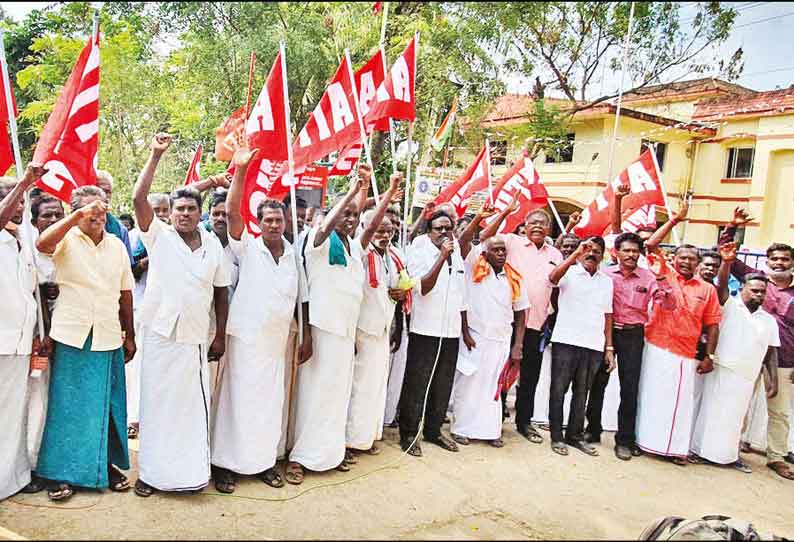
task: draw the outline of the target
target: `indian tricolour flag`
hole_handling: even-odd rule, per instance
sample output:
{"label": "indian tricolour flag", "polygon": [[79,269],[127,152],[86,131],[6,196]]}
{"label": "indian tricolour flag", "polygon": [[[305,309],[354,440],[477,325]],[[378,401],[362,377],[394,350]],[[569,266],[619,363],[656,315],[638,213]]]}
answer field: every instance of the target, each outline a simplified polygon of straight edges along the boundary
{"label": "indian tricolour flag", "polygon": [[432,138],[430,143],[432,148],[437,152],[442,150],[452,131],[458,106],[458,99],[456,95],[450,109],[444,120]]}

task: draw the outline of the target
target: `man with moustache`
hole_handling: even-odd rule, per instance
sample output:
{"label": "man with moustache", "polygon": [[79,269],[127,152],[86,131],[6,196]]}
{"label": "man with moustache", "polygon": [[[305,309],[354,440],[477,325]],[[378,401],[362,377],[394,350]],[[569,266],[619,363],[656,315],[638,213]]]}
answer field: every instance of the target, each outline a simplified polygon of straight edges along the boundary
{"label": "man with moustache", "polygon": [[[675,304],[673,311],[657,304],[645,329],[645,343],[640,377],[636,429],[636,444],[645,452],[669,458],[677,465],[686,466],[694,418],[697,379],[702,375],[712,371],[721,317],[721,309],[715,288],[695,275],[701,257],[696,247],[685,244],[675,248],[672,270],[663,264],[656,250],[659,244],[675,225],[686,218],[685,205],[646,242],[650,266],[657,276],[665,276],[670,285]],[[699,362],[695,359],[698,340],[703,328],[707,334],[708,339],[705,359]]]}
{"label": "man with moustache", "polygon": [[[119,238],[122,242],[127,250],[131,266],[134,265],[133,250],[128,231],[121,222],[108,210],[105,230]],[[96,186],[103,190],[106,197],[105,204],[111,209],[113,189],[113,179],[109,172],[102,170],[97,170],[96,175]]]}
{"label": "man with moustache", "polygon": [[780,344],[777,322],[762,308],[767,293],[768,277],[758,273],[744,275],[744,284],[738,296],[730,297],[728,289],[728,280],[732,264],[736,257],[736,244],[732,242],[720,246],[721,262],[717,277],[719,299],[724,308],[714,370],[704,376],[702,396],[692,437],[690,462],[706,461],[714,464],[729,465],[742,472],[751,473],[751,469],[739,457],[739,445],[744,417],[753,395],[754,384],[762,369],[768,398],[772,401],[777,393],[777,349]]}
{"label": "man with moustache", "polygon": [[[767,259],[766,263],[769,280],[763,307],[777,322],[780,340],[777,375],[778,385],[778,394],[767,400],[768,417],[767,432],[767,466],[783,478],[794,480],[794,472],[785,462],[787,452],[790,424],[789,420],[792,396],[794,391],[794,322],[794,250],[789,244],[773,243],[766,251]],[[737,208],[734,212],[734,217],[724,230],[719,243],[732,241],[737,228],[744,226],[753,220],[743,209]],[[759,272],[736,258],[731,265],[731,273],[740,280],[747,275]],[[761,392],[759,383],[756,383],[756,393]]]}
{"label": "man with moustache", "polygon": [[[669,283],[664,275],[657,276],[649,270],[637,266],[642,253],[643,242],[637,233],[626,232],[619,235],[615,241],[617,263],[603,271],[613,282],[613,325],[612,336],[620,383],[620,405],[618,409],[618,428],[615,438],[615,454],[619,459],[627,461],[643,452],[635,445],[635,428],[638,390],[644,344],[644,330],[649,318],[648,306],[659,304],[667,310],[673,310],[675,306]],[[590,392],[587,409],[587,430],[584,439],[590,443],[598,443],[602,432],[601,417],[605,391],[611,374],[603,364],[596,374]]]}
{"label": "man with moustache", "polygon": [[[534,412],[535,394],[541,370],[543,355],[540,347],[543,334],[543,328],[549,314],[553,287],[547,278],[552,270],[564,260],[558,248],[548,245],[545,241],[551,229],[551,217],[542,208],[529,212],[525,219],[526,237],[521,237],[514,234],[506,234],[504,238],[507,249],[507,261],[522,277],[524,287],[531,307],[527,314],[519,382],[516,392],[516,424],[518,432],[532,443],[541,444],[543,439],[531,422]],[[515,210],[513,206],[508,206],[495,220],[480,232],[479,239],[483,242],[497,233],[504,220]]]}
{"label": "man with moustache", "polygon": [[[614,349],[612,342],[612,308],[613,286],[611,279],[599,269],[605,250],[604,240],[599,237],[593,237],[582,242],[576,250],[548,275],[549,282],[559,288],[559,311],[552,336],[551,389],[549,403],[549,422],[551,434],[551,447],[554,452],[564,456],[568,455],[568,444],[591,456],[598,456],[598,451],[584,440],[583,432],[587,395],[595,375],[601,365],[607,364],[607,372],[615,368]],[[571,385],[573,393],[565,435],[563,440],[563,403],[566,392]]]}
{"label": "man with moustache", "polygon": [[[420,422],[424,412],[424,439],[452,452],[457,452],[458,448],[454,441],[442,434],[441,430],[451,394],[461,333],[461,313],[465,289],[464,264],[453,236],[455,222],[444,210],[433,212],[428,221],[428,233],[418,236],[408,248],[407,267],[410,276],[416,278],[409,334],[407,360],[400,402],[400,443],[403,450],[416,457],[422,456],[418,433]],[[428,386],[429,391],[426,409],[422,408]]]}

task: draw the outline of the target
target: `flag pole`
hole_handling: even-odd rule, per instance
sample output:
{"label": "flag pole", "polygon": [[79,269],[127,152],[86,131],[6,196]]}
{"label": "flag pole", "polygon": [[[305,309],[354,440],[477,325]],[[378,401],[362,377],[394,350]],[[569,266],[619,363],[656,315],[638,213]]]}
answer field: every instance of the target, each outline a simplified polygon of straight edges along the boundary
{"label": "flag pole", "polygon": [[619,126],[623,93],[624,77],[630,38],[632,33],[635,3],[631,1],[627,33],[623,44],[620,84],[615,115],[615,120],[613,130],[613,134],[610,145],[608,164],[607,182],[612,182],[613,163],[615,143]]}
{"label": "flag pole", "polygon": [[[8,121],[10,130],[15,163],[16,175],[18,182],[23,179],[25,171],[22,161],[18,138],[18,131],[14,106],[11,91],[11,86],[4,41],[5,31],[0,28],[0,63],[2,67],[2,78],[4,89],[4,98],[8,115]],[[33,246],[34,234],[31,218],[31,204],[30,191],[25,191],[24,198],[24,208],[22,226],[22,230],[29,243],[22,243],[29,251],[35,268],[38,269],[38,259],[37,252]],[[45,337],[41,295],[37,279],[34,294],[37,310],[37,328],[39,340],[43,341]],[[38,369],[34,369],[29,375],[34,378],[40,378],[42,371]],[[95,29],[98,29],[98,17],[95,16]]]}
{"label": "flag pole", "polygon": [[548,198],[548,203],[562,234],[565,232],[565,228],[561,220],[561,218],[552,199]]}
{"label": "flag pole", "polygon": [[489,202],[492,207],[493,204],[493,187],[491,171],[491,162],[490,147],[489,138],[486,134],[485,142],[486,148],[486,171],[488,182]]}
{"label": "flag pole", "polygon": [[413,153],[412,144],[413,146],[414,121],[410,121],[408,128],[408,137],[407,141],[408,147],[408,153],[406,167],[406,178],[404,192],[404,204],[401,243],[401,247],[404,255],[407,244],[407,227],[410,211],[411,175],[411,170]]}
{"label": "flag pole", "polygon": [[361,142],[366,159],[371,171],[371,184],[376,204],[379,203],[379,194],[369,147],[367,143],[367,139],[360,107],[358,96],[358,92],[352,67],[349,51],[346,47],[344,52],[347,63],[350,80],[353,93],[353,98],[359,125]]}
{"label": "flag pole", "polygon": [[[393,173],[397,173],[396,150],[396,137],[393,118],[389,117],[388,119],[389,129],[390,147],[392,159],[392,167]],[[384,68],[384,77],[388,71],[388,66],[387,59],[384,48],[383,37],[380,46],[380,51]],[[384,33],[385,31],[385,22],[384,24]],[[384,10],[388,9],[386,6]]]}
{"label": "flag pole", "polygon": [[[385,42],[385,38],[387,26],[388,13],[389,3],[387,2],[383,2],[383,17],[382,21],[380,37],[380,43],[382,48],[384,43]],[[385,61],[385,56],[384,59]]]}
{"label": "flag pole", "polygon": [[[672,219],[673,215],[671,207],[670,207],[666,189],[661,171],[659,167],[655,152],[656,148],[655,143],[651,152],[650,152],[661,190],[664,203],[668,214],[668,218]],[[672,234],[675,245],[679,245],[680,241],[679,236],[675,226],[672,229]]]}

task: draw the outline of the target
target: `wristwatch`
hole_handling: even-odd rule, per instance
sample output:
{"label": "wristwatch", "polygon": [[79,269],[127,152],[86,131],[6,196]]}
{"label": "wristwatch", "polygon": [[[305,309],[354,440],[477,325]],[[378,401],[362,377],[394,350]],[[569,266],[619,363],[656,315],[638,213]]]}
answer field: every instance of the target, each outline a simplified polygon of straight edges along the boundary
{"label": "wristwatch", "polygon": [[707,356],[712,362],[715,361],[716,357],[715,354],[707,354]]}

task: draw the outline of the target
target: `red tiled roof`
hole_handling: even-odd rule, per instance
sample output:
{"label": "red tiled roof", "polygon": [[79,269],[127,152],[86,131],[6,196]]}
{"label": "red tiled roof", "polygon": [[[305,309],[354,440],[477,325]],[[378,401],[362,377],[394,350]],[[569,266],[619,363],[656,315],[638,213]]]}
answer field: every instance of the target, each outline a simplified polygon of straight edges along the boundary
{"label": "red tiled roof", "polygon": [[755,90],[714,78],[702,78],[648,86],[633,92],[624,93],[623,100],[627,103],[641,101],[652,101],[677,98],[686,99],[687,95],[698,94],[727,95],[749,95],[754,94]]}
{"label": "red tiled roof", "polygon": [[759,92],[743,97],[729,97],[710,100],[703,100],[697,103],[693,115],[693,120],[702,121],[716,120],[724,117],[747,116],[772,116],[782,114],[790,114],[794,108],[794,84],[787,89]]}

